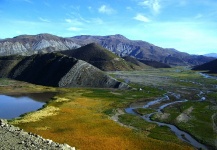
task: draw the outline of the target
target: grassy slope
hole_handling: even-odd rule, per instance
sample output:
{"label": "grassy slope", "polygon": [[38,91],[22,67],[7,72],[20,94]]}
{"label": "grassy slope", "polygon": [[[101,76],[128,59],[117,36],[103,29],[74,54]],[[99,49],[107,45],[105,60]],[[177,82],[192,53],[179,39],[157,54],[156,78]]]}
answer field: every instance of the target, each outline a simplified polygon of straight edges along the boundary
{"label": "grassy slope", "polygon": [[[55,91],[59,93],[50,101],[46,107],[39,111],[28,114],[21,119],[10,122],[30,132],[32,132],[61,143],[66,143],[79,149],[115,149],[119,150],[122,149],[175,149],[192,149],[178,140],[169,141],[168,138],[176,138],[168,129],[158,128],[160,127],[155,128],[155,125],[147,123],[147,129],[145,125],[143,128],[136,131],[129,128],[123,127],[111,120],[105,113],[117,108],[123,108],[130,103],[137,99],[154,97],[163,93],[151,88],[148,93],[144,91],[143,92],[135,91],[125,91],[115,90],[115,91],[99,89],[80,89],[76,88],[72,89],[41,87],[21,82],[17,83],[14,80],[13,86],[8,84],[9,80],[0,88],[1,92],[4,88],[4,93],[10,92],[12,89],[16,92],[49,91]],[[163,136],[160,140],[149,138],[160,136],[153,135],[160,130],[160,131],[168,136]],[[141,126],[140,122],[144,120],[133,117]],[[126,119],[129,119],[129,116],[125,116]],[[152,130],[154,134],[149,134]],[[151,128],[147,130],[151,125],[153,127]]]}

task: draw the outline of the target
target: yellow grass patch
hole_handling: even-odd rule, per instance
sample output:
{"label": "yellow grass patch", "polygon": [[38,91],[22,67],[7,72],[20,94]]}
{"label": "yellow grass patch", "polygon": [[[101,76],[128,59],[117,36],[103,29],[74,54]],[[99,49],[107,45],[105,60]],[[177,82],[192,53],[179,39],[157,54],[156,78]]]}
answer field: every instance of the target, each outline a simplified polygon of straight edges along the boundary
{"label": "yellow grass patch", "polygon": [[53,115],[57,115],[59,108],[53,107],[54,106],[49,106],[47,107],[42,110],[37,111],[33,113],[30,113],[26,115],[25,116],[23,119],[19,120],[15,120],[14,123],[15,124],[24,123],[35,122],[40,120],[46,117],[53,116]]}

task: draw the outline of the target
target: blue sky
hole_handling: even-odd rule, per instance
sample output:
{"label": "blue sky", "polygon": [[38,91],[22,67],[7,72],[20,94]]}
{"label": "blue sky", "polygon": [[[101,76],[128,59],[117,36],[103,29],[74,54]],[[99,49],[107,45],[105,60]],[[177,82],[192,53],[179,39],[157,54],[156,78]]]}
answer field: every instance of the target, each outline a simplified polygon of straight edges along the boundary
{"label": "blue sky", "polygon": [[25,34],[35,35],[41,33],[48,33],[64,37],[71,37],[77,35],[106,35],[121,34],[132,40],[143,40],[158,46],[166,48],[174,48],[178,50],[192,54],[202,54],[206,53],[217,52],[217,0],[100,0],[96,1],[90,0],[0,0],[0,38],[11,38],[18,35]]}

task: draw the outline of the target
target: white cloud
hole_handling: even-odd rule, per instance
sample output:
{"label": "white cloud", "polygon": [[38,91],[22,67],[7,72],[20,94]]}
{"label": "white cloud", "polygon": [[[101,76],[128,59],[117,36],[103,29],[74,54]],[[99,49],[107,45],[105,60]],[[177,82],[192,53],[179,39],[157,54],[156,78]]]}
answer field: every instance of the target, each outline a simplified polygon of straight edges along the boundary
{"label": "white cloud", "polygon": [[40,17],[39,16],[39,20],[42,20],[40,21],[50,23],[50,20]]}
{"label": "white cloud", "polygon": [[112,8],[108,6],[104,5],[103,5],[97,10],[101,13],[108,14],[114,14],[116,11]]}
{"label": "white cloud", "polygon": [[139,3],[139,5],[150,8],[155,14],[161,13],[160,12],[161,7],[160,0],[143,0],[143,1]]}
{"label": "white cloud", "polygon": [[81,28],[75,27],[71,27],[66,30],[71,31],[81,31],[83,29]]}
{"label": "white cloud", "polygon": [[81,21],[83,20],[75,19],[71,19],[67,18],[69,19],[65,19],[65,22],[75,26],[81,26],[85,24]]}
{"label": "white cloud", "polygon": [[72,23],[72,20],[70,19],[66,19],[64,20],[68,23]]}
{"label": "white cloud", "polygon": [[136,20],[141,21],[146,23],[151,21],[150,20],[150,19],[141,14],[137,14],[134,18]]}

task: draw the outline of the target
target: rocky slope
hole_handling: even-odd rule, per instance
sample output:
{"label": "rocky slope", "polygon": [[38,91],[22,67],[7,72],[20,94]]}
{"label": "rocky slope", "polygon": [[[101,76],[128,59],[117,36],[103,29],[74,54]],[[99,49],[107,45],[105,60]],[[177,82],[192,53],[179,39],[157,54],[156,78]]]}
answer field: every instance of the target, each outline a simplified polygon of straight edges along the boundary
{"label": "rocky slope", "polygon": [[74,50],[61,51],[61,53],[79,59],[83,60],[104,71],[117,71],[133,70],[137,69],[140,70],[144,68],[141,66],[137,66],[133,64],[130,64],[120,57],[111,52],[106,49],[95,43],[91,43]]}
{"label": "rocky slope", "polygon": [[0,77],[7,78],[11,78],[17,80],[28,82],[35,84],[43,85],[47,86],[66,87],[89,87],[112,88],[125,88],[129,87],[126,84],[119,82],[113,78],[107,75],[99,69],[84,61],[80,60],[60,54],[56,53],[51,53],[47,54],[41,54],[29,56],[8,56],[0,57]]}
{"label": "rocky slope", "polygon": [[214,60],[209,62],[195,67],[191,70],[200,70],[198,71],[202,70],[200,71],[204,70],[209,72],[207,73],[217,73],[217,59]]}
{"label": "rocky slope", "polygon": [[75,150],[75,148],[70,146],[66,144],[62,144],[56,143],[51,140],[47,139],[43,139],[43,138],[37,135],[23,131],[23,130],[17,127],[15,127],[7,123],[7,121],[1,119],[0,122],[0,149],[3,150],[30,150],[28,149],[35,150],[40,150],[38,149],[45,150]]}
{"label": "rocky slope", "polygon": [[81,46],[77,44],[72,41],[71,39],[65,38],[60,37],[49,34],[40,34],[36,35],[21,35],[13,38],[3,39],[5,40],[0,40],[0,56],[4,56],[16,54],[30,55],[33,54],[49,52],[65,50],[72,49],[80,47]]}
{"label": "rocky slope", "polygon": [[130,40],[125,37],[121,35],[101,36],[97,36],[83,35],[81,36],[76,36],[71,38],[74,42],[80,45],[84,45],[95,42],[96,43],[120,56],[132,56],[138,59],[149,60],[157,61],[158,62],[166,63],[170,65],[190,65],[190,66],[202,64],[207,62],[213,60],[213,58],[206,57],[204,56],[190,55],[186,53],[180,52],[174,49],[162,48],[149,43],[144,41],[134,40]]}

